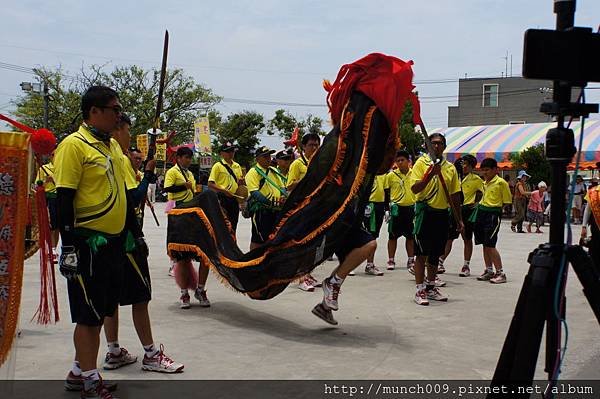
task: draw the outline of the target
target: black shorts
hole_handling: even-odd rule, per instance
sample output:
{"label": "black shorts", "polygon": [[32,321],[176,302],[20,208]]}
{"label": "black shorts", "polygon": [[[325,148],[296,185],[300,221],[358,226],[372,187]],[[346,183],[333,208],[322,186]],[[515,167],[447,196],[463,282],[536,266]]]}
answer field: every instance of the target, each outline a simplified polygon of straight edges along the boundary
{"label": "black shorts", "polygon": [[415,235],[415,255],[420,256],[428,256],[427,263],[431,265],[437,265],[440,256],[444,254],[446,242],[448,239],[448,235],[450,218],[446,209],[440,210],[429,208],[425,210],[423,222],[419,233]]}
{"label": "black shorts", "polygon": [[228,197],[224,194],[218,193],[219,202],[228,219],[232,226],[233,231],[235,232],[237,228],[239,218],[239,214],[240,210],[238,201],[232,197]]}
{"label": "black shorts", "polygon": [[468,221],[475,209],[470,206],[463,206],[461,210],[462,214],[462,218],[464,226],[463,237],[464,240],[472,240],[473,238],[474,227],[474,223]]}
{"label": "black shorts", "polygon": [[457,230],[457,226],[456,221],[451,211],[449,211],[449,215],[448,236],[448,240],[456,240],[460,235],[460,234]]}
{"label": "black shorts", "polygon": [[385,211],[385,202],[371,202],[374,206],[373,210],[374,214],[375,222],[374,231],[371,227],[371,216],[365,216],[363,221],[365,229],[375,238],[378,238],[383,222]]}
{"label": "black shorts", "polygon": [[261,244],[267,241],[269,236],[272,232],[274,230],[277,213],[275,211],[267,210],[259,210],[252,215],[252,227],[251,242]]}
{"label": "black shorts", "polygon": [[111,238],[106,245],[99,247],[98,252],[94,254],[83,237],[77,236],[74,241],[74,245],[78,253],[79,269],[80,277],[73,281],[68,281],[67,285],[72,322],[88,326],[102,326],[105,316],[112,316],[119,303],[125,257],[124,256],[124,241],[120,238]]}
{"label": "black shorts", "polygon": [[407,239],[413,239],[414,219],[414,206],[398,206],[398,216],[390,216],[388,227],[389,239],[394,240],[399,238],[403,236]]}
{"label": "black shorts", "polygon": [[346,236],[343,243],[339,248],[334,251],[340,263],[341,264],[352,250],[362,247],[375,239],[373,236],[360,225],[355,226],[351,228],[351,229]]}
{"label": "black shorts", "polygon": [[122,283],[119,304],[123,306],[147,302],[151,301],[151,282],[147,258],[137,250],[133,252],[125,254],[125,259],[122,276]]}
{"label": "black shorts", "polygon": [[49,218],[50,230],[55,230],[59,228],[58,223],[58,211],[57,198],[55,197],[46,197],[48,211],[49,213]]}
{"label": "black shorts", "polygon": [[477,216],[474,228],[475,244],[478,245],[482,244],[484,247],[495,248],[497,241],[501,222],[500,215],[496,213],[479,210]]}

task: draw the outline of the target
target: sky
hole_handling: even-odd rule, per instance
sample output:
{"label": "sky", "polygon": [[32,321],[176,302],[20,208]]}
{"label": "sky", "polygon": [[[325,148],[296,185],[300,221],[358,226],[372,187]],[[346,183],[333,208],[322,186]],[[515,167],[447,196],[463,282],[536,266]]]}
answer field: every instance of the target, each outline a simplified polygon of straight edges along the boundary
{"label": "sky", "polygon": [[[412,2],[402,1],[275,0],[167,1],[53,1],[3,0],[3,13],[0,28],[0,62],[29,68],[62,66],[67,72],[75,73],[83,66],[106,64],[109,70],[112,66],[137,64],[147,68],[160,67],[164,29],[170,30],[168,66],[181,68],[189,75],[225,99],[217,108],[224,114],[247,110],[260,112],[269,120],[277,109],[285,108],[300,119],[310,113],[328,121],[322,79],[333,81],[341,65],[352,62],[372,52],[381,52],[414,62],[415,82],[421,98],[423,119],[430,129],[447,126],[447,107],[457,105],[458,79],[466,77],[499,77],[506,73],[520,77],[524,31],[529,28],[554,29],[553,0],[432,0]],[[32,80],[32,75],[3,68],[0,63],[0,113],[10,113],[14,108],[9,102],[20,95],[20,82]],[[578,0],[575,25],[598,28],[600,22],[600,0]],[[600,90],[589,90],[588,102],[600,102]],[[263,142],[272,145],[280,141],[263,136]]]}

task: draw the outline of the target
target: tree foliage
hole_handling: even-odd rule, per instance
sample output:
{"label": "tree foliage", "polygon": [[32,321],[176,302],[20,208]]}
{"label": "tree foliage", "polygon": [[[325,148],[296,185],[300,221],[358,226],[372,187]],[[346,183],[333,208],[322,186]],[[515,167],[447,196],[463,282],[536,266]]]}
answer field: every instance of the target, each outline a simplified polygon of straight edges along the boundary
{"label": "tree foliage", "polygon": [[411,156],[414,162],[420,154],[424,151],[424,142],[422,134],[416,131],[413,119],[412,103],[407,100],[398,128],[398,133],[400,137],[401,144],[401,148],[405,149]]}
{"label": "tree foliage", "polygon": [[277,134],[286,139],[290,138],[295,128],[299,127],[299,137],[306,133],[315,133],[321,135],[321,136],[326,134],[322,127],[323,123],[322,119],[311,114],[309,114],[303,119],[298,119],[292,115],[288,110],[280,109],[275,112],[274,117],[268,121],[266,130],[267,134],[272,135]]}
{"label": "tree foliage", "polygon": [[260,142],[258,135],[263,132],[266,126],[263,116],[257,112],[249,111],[242,112],[228,115],[224,121],[218,113],[213,113],[209,114],[209,122],[215,124],[214,129],[211,123],[211,130],[215,133],[213,141],[214,156],[218,157],[218,146],[221,141],[236,141],[239,147],[236,153],[235,160],[247,169],[254,164],[254,151]]}
{"label": "tree foliage", "polygon": [[[60,138],[72,131],[71,121],[75,119],[80,109],[80,96],[89,86],[101,84],[114,88],[118,92],[125,112],[131,117],[133,124],[132,132],[133,136],[145,132],[152,127],[155,113],[160,75],[160,71],[156,69],[147,70],[135,65],[129,66],[119,66],[108,72],[105,66],[93,66],[88,69],[83,69],[74,77],[66,75],[61,69],[51,70],[39,70],[38,81],[48,81],[50,88],[49,126]],[[195,82],[193,78],[184,74],[182,69],[167,69],[163,106],[160,126],[163,131],[177,130],[178,134],[175,142],[190,142],[193,136],[193,123],[196,118],[210,111],[221,100],[211,90]],[[17,108],[16,115],[21,121],[42,127],[43,121],[42,97],[37,94],[29,93],[16,101]]]}
{"label": "tree foliage", "polygon": [[551,183],[551,166],[545,155],[545,148],[543,142],[517,153],[511,154],[510,159],[513,163],[513,167],[518,170],[523,169],[532,177],[529,180],[530,184],[535,188],[540,181],[546,182],[549,186]]}

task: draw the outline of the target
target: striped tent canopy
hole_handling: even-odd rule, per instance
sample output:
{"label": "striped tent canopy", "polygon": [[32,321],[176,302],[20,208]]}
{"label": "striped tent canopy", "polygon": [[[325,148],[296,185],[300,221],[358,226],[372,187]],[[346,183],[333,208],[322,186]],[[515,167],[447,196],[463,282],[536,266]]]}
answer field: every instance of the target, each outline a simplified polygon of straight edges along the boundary
{"label": "striped tent canopy", "polygon": [[[549,129],[556,127],[556,123],[537,123],[531,124],[496,125],[442,128],[434,129],[430,133],[442,133],[446,137],[447,145],[446,153],[448,160],[453,161],[466,154],[472,154],[480,161],[488,157],[493,158],[505,165],[510,163],[509,156],[513,153],[519,152],[540,143],[544,143],[546,134]],[[586,120],[584,127],[584,135],[581,160],[582,166],[593,165],[600,160],[600,120]],[[570,127],[574,131],[576,147],[578,146],[581,132],[581,122],[573,122]]]}

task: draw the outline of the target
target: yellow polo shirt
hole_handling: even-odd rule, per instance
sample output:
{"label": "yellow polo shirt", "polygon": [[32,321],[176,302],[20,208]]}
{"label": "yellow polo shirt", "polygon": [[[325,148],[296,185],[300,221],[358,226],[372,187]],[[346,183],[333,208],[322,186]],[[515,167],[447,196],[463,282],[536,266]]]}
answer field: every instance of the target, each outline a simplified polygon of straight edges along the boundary
{"label": "yellow polo shirt", "polygon": [[[36,181],[42,181],[43,183],[46,194],[56,195],[56,186],[54,180],[54,174],[55,168],[52,162],[49,162],[39,168],[38,173],[36,177]],[[46,181],[49,176],[53,180]]]}
{"label": "yellow polo shirt", "polygon": [[376,175],[371,190],[371,194],[369,198],[369,202],[385,202],[385,191],[384,191],[387,187],[387,182],[386,173],[381,175]]}
{"label": "yellow polo shirt", "polygon": [[76,190],[74,201],[75,221],[75,226],[109,234],[120,234],[124,228],[127,208],[123,165],[121,148],[115,140],[111,139],[108,145],[94,137],[86,127],[80,126],[79,130],[65,138],[57,148],[54,159],[55,167],[55,182],[57,188],[67,188]]}
{"label": "yellow polo shirt", "polygon": [[[224,189],[230,193],[235,194],[238,188],[238,180],[242,178],[242,171],[241,167],[237,162],[233,161],[232,164],[228,164],[225,160],[221,159],[221,161],[216,163],[212,166],[208,181],[210,182],[214,182],[219,188]],[[223,164],[227,164],[232,170],[236,177],[235,179]]]}
{"label": "yellow polo shirt", "polygon": [[293,184],[298,182],[303,179],[307,172],[307,164],[302,157],[300,157],[293,161],[290,166],[287,177],[287,183],[286,183],[288,187]]}
{"label": "yellow polo shirt", "polygon": [[489,181],[484,183],[484,188],[482,200],[480,202],[481,205],[492,208],[499,208],[506,204],[512,204],[512,197],[508,183],[502,178],[497,175]]}
{"label": "yellow polo shirt", "polygon": [[386,186],[390,189],[390,201],[400,206],[412,206],[415,202],[415,196],[411,189],[413,183],[412,178],[412,168],[405,174],[398,169],[390,171],[386,176],[387,180]]}
{"label": "yellow polo shirt", "polygon": [[192,188],[187,190],[173,193],[171,192],[168,193],[168,200],[173,200],[177,202],[182,201],[188,201],[193,198],[196,187],[195,179],[192,172],[180,168],[178,164],[176,164],[168,170],[165,175],[164,186],[166,188],[173,186],[185,185],[188,181],[192,183]]}
{"label": "yellow polo shirt", "polygon": [[477,175],[473,173],[470,173],[464,177],[461,183],[461,186],[464,197],[463,205],[471,205],[475,203],[476,195],[477,192],[483,192],[484,182],[482,178]]}
{"label": "yellow polo shirt", "polygon": [[268,176],[268,178],[280,188],[285,187],[276,172],[270,168],[269,172],[261,167],[257,164],[248,171],[245,177],[246,184],[249,192],[250,193],[257,190],[269,200],[278,200],[281,196],[280,190],[272,185],[269,181],[264,181],[259,191],[260,184],[263,177],[255,169],[255,167],[259,169]]}
{"label": "yellow polo shirt", "polygon": [[134,170],[130,160],[126,154],[123,154],[123,157],[122,157],[125,174],[125,181],[127,189],[128,190],[136,189],[140,183],[137,179],[137,174]]}
{"label": "yellow polo shirt", "polygon": [[[416,201],[424,202],[433,209],[446,209],[450,206],[438,176],[434,176],[423,190],[415,195]],[[458,174],[455,167],[444,158],[441,165],[441,171],[450,195],[454,194],[460,191],[460,183],[458,178]],[[422,155],[415,163],[412,169],[412,175],[413,183],[421,181],[429,168],[433,163],[428,155]]]}

